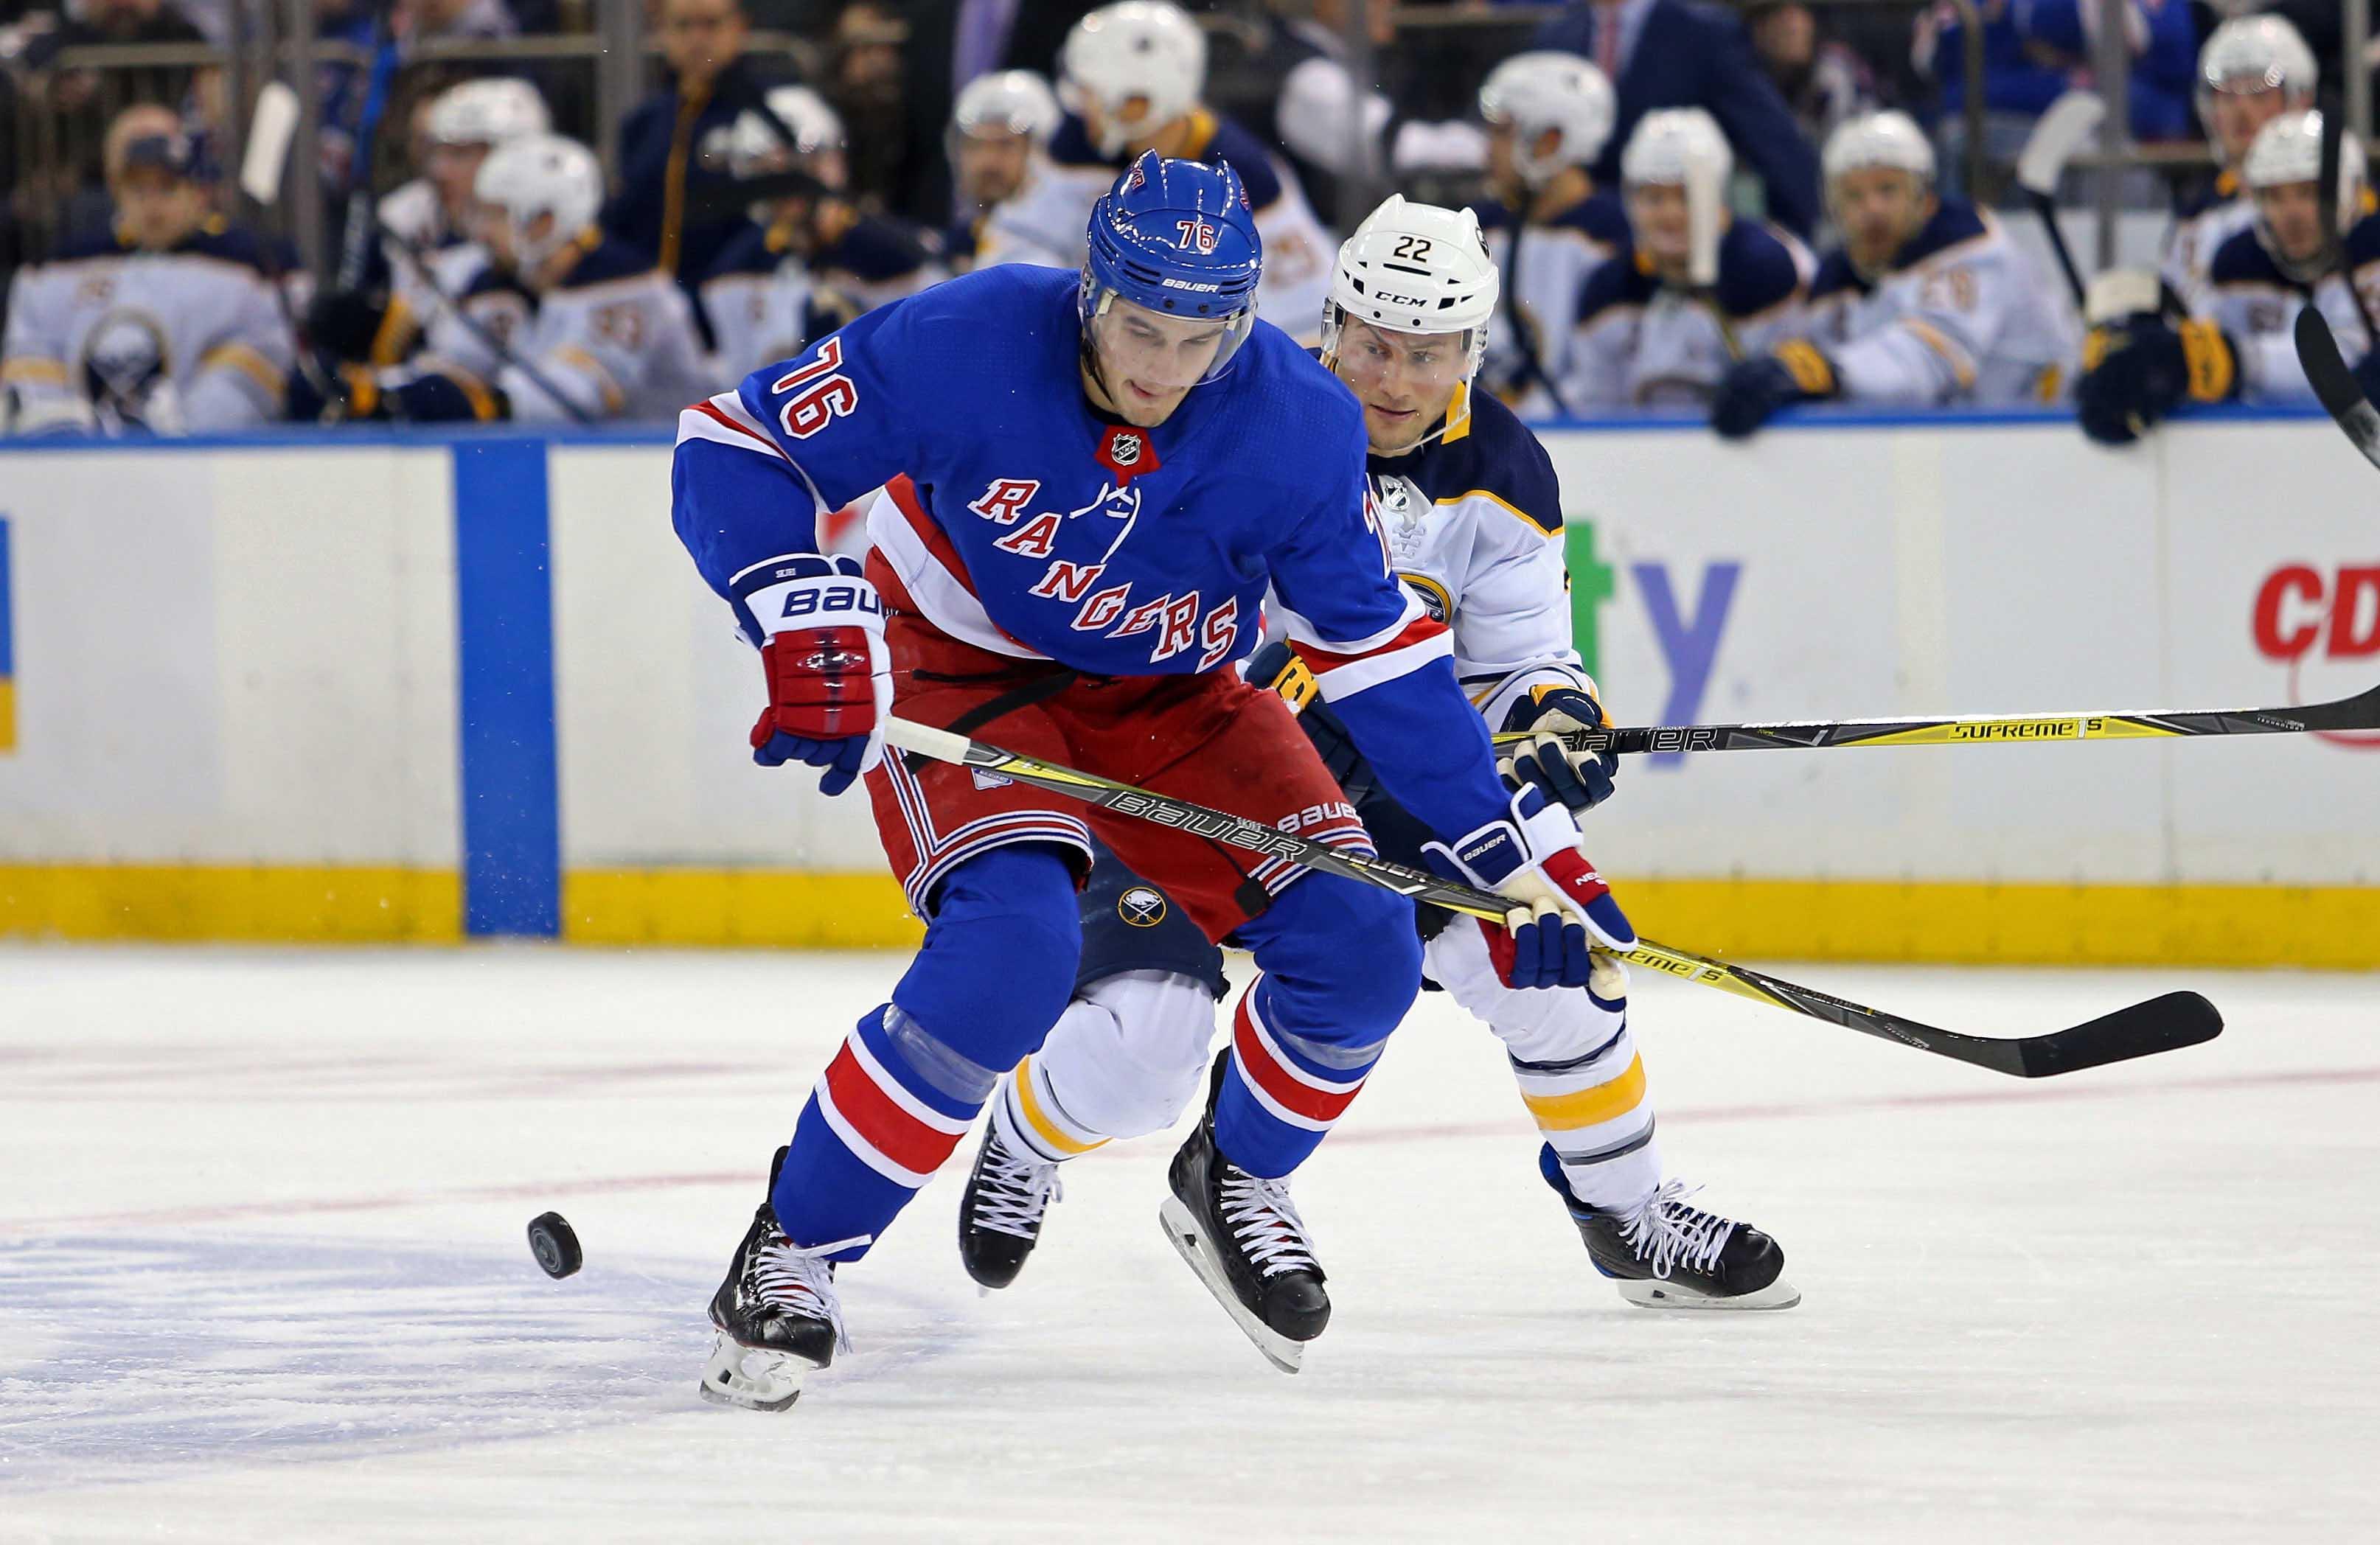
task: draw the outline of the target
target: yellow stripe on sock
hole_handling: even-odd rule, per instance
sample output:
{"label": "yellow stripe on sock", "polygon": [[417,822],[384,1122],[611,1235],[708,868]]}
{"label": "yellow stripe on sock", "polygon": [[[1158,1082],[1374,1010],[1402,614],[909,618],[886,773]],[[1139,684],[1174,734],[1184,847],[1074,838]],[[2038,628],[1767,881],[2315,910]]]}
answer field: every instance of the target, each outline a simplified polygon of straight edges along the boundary
{"label": "yellow stripe on sock", "polygon": [[1523,1098],[1542,1131],[1552,1132],[1575,1130],[1617,1119],[1638,1108],[1645,1093],[1645,1079],[1639,1055],[1621,1076],[1605,1083],[1576,1092],[1554,1095],[1536,1095],[1524,1092]]}
{"label": "yellow stripe on sock", "polygon": [[1079,1141],[1059,1128],[1043,1110],[1035,1090],[1028,1056],[1020,1061],[1013,1075],[1019,1098],[1019,1106],[1034,1134],[1052,1151],[1069,1157],[1075,1156],[1104,1145],[1108,1140],[1104,1138],[1089,1142]]}

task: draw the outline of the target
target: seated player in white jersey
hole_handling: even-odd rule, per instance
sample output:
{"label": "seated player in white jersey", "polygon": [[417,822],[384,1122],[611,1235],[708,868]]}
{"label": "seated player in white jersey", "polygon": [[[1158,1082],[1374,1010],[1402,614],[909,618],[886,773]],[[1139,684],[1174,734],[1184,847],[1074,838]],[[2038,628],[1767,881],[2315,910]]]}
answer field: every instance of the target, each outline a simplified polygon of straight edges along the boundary
{"label": "seated player in white jersey", "polygon": [[1988,212],[1937,194],[1934,151],[1918,126],[1903,113],[1887,111],[1850,119],[1830,136],[1821,156],[1830,211],[1843,235],[1843,246],[1824,259],[1793,337],[1730,368],[1713,401],[1712,426],[1730,439],[1748,436],[1791,403],[1832,400],[1887,406],[2005,405],[2059,400],[2078,346],[2066,302]]}
{"label": "seated player in white jersey", "polygon": [[2294,320],[2310,300],[2328,322],[2345,358],[2367,377],[2380,363],[2349,285],[2358,285],[2368,303],[2380,304],[2380,223],[2366,189],[2364,152],[2354,134],[2341,136],[2337,233],[2322,229],[2320,188],[2322,114],[2284,114],[2260,130],[2242,164],[2242,178],[2256,212],[2249,228],[2228,238],[2210,265],[2210,297],[2204,315],[2174,320],[2160,312],[2155,293],[2143,285],[2128,315],[2095,327],[2086,342],[2084,373],[2078,388],[2079,418],[2086,433],[2107,443],[2127,443],[2185,403],[2309,401],[2313,393],[2294,350]]}
{"label": "seated player in white jersey", "polygon": [[978,77],[959,92],[945,136],[945,151],[953,175],[956,218],[944,238],[946,259],[958,271],[1016,262],[1063,268],[1071,266],[1062,251],[1043,245],[1034,233],[1002,217],[1004,211],[1032,205],[1034,185],[1049,174],[1048,146],[1064,115],[1054,94],[1043,78],[1028,70],[1014,69]]}
{"label": "seated player in white jersey", "polygon": [[[1564,394],[1577,410],[1621,405],[1705,405],[1730,364],[1764,350],[1791,325],[1815,272],[1816,261],[1796,236],[1774,224],[1733,217],[1719,196],[1732,170],[1732,155],[1718,125],[1700,107],[1648,112],[1631,136],[1621,159],[1622,188],[1630,223],[1630,240],[1586,281]],[[1692,258],[1697,234],[1693,187],[1706,186],[1716,261],[1716,281],[1705,285],[1694,283]]]}
{"label": "seated player in white jersey", "polygon": [[1202,104],[1207,54],[1203,33],[1181,8],[1163,0],[1124,0],[1088,13],[1069,33],[1061,56],[1060,99],[1069,112],[1050,140],[1047,166],[995,211],[990,222],[1002,235],[1074,269],[1085,260],[1084,221],[1121,169],[1145,151],[1232,167],[1245,187],[1266,253],[1258,308],[1309,347],[1316,342],[1315,323],[1328,289],[1331,240],[1319,223],[1293,169],[1251,132]]}
{"label": "seated player in white jersey", "polygon": [[0,340],[0,392],[13,392],[15,433],[86,431],[166,435],[240,429],[276,418],[294,344],[277,283],[282,267],[264,237],[212,215],[209,189],[198,179],[193,145],[171,111],[139,105],[121,114],[111,127],[103,153],[116,215],[109,229],[18,271],[11,285],[5,340]]}
{"label": "seated player in white jersey", "polygon": [[[1395,573],[1453,634],[1457,673],[1490,725],[1542,734],[1507,750],[1505,776],[1581,812],[1612,792],[1610,759],[1566,753],[1552,734],[1607,722],[1572,646],[1557,477],[1544,450],[1508,407],[1472,388],[1499,283],[1473,215],[1390,198],[1347,241],[1339,257],[1322,357],[1363,403],[1371,489]],[[1781,1278],[1782,1250],[1762,1232],[1688,1204],[1688,1189],[1664,1177],[1643,1068],[1629,1025],[1626,967],[1605,956],[1585,987],[1512,987],[1497,963],[1506,936],[1468,918],[1422,907],[1426,975],[1499,1036],[1542,1141],[1536,1167],[1573,1219],[1594,1263],[1631,1302],[1649,1307],[1784,1308],[1799,1297]],[[970,1275],[988,1289],[1013,1283],[1037,1242],[1064,1162],[1114,1140],[1165,1130],[1198,1092],[1224,988],[1220,953],[1183,920],[1165,890],[1108,856],[1098,860],[1081,902],[1085,945],[1075,996],[1043,1044],[1003,1080],[960,1208],[961,1254]],[[1420,864],[1429,833],[1390,796],[1305,671],[1269,646],[1250,670],[1301,708],[1300,723],[1386,858]],[[1277,1080],[1265,1093],[1289,1119],[1328,1094],[1326,1085]],[[1308,1240],[1281,1237],[1273,1269],[1320,1272]],[[1242,1003],[1232,1044],[1260,1044],[1268,1032]]]}
{"label": "seated player in white jersey", "polygon": [[459,326],[450,349],[423,352],[406,366],[343,368],[336,401],[301,401],[300,380],[290,383],[294,415],[334,420],[568,422],[574,419],[665,421],[710,385],[688,300],[674,280],[625,246],[606,238],[595,223],[604,185],[592,151],[567,138],[547,135],[518,139],[490,154],[475,177],[476,225],[492,261],[460,303],[474,318],[492,317],[513,331],[493,332],[501,349]]}
{"label": "seated player in white jersey", "polygon": [[[385,287],[382,296],[325,296],[312,314],[314,341],[343,356],[375,366],[398,364],[420,348],[452,347],[454,324],[447,298],[463,296],[490,266],[486,247],[470,232],[476,205],[473,188],[480,167],[493,150],[519,139],[550,133],[549,113],[536,87],[522,79],[492,78],[463,82],[433,98],[425,112],[423,174],[382,199],[378,211],[389,233],[380,246]],[[359,350],[339,346],[365,330]]]}
{"label": "seated player in white jersey", "polygon": [[1587,169],[1602,153],[1616,119],[1613,88],[1596,66],[1567,52],[1524,53],[1501,63],[1487,77],[1479,94],[1480,112],[1489,129],[1489,199],[1473,206],[1500,279],[1500,302],[1488,332],[1481,384],[1526,417],[1567,415],[1580,405],[1566,401],[1563,384],[1576,369],[1571,357],[1585,283],[1628,239],[1628,216],[1615,190],[1597,188]]}
{"label": "seated player in white jersey", "polygon": [[2179,206],[2160,265],[2161,275],[2187,313],[2203,316],[2213,301],[2209,272],[2216,249],[2252,223],[2256,212],[2240,177],[2243,161],[2258,131],[2277,115],[2312,108],[2319,80],[2317,60],[2289,21],[2273,14],[2232,18],[2214,29],[2200,52],[2196,107],[2209,144],[2219,160],[2213,180]]}
{"label": "seated player in white jersey", "polygon": [[730,143],[731,165],[735,177],[796,184],[755,200],[749,211],[752,223],[726,243],[698,287],[700,305],[714,344],[714,380],[736,380],[771,361],[787,358],[856,315],[948,278],[948,271],[913,230],[893,221],[862,213],[849,199],[845,131],[841,117],[819,93],[806,86],[778,86],[764,98],[774,123],[749,110],[734,124]]}

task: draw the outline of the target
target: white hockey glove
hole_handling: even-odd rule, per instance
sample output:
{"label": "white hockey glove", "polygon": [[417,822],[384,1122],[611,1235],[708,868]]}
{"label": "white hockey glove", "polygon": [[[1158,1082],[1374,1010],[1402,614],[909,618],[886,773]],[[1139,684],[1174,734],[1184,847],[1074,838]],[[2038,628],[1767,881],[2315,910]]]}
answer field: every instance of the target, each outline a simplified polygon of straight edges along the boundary
{"label": "white hockey glove", "polygon": [[736,608],[748,637],[759,639],[770,698],[749,737],[755,761],[770,767],[795,761],[824,768],[820,791],[836,795],[883,761],[883,721],[891,713],[892,691],[881,600],[854,558],[798,555],[770,561],[735,578]]}
{"label": "white hockey glove", "polygon": [[1502,929],[1485,928],[1499,973],[1513,988],[1587,986],[1594,968],[1593,948],[1599,947],[1625,953],[1635,946],[1636,933],[1597,872],[1579,849],[1576,824],[1560,805],[1548,803],[1542,791],[1532,786],[1513,795],[1510,818],[1488,823],[1451,844],[1434,841],[1424,845],[1424,860],[1437,872],[1493,891],[1515,902]]}

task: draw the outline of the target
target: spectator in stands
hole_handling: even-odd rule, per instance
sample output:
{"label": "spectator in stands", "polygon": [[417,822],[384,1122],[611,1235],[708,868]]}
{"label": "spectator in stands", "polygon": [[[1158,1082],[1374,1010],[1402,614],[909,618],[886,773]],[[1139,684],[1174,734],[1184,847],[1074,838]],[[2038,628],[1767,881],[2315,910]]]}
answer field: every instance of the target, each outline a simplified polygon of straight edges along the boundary
{"label": "spectator in stands", "polygon": [[324,396],[309,396],[298,380],[291,383],[292,416],[334,420],[512,421],[550,424],[576,419],[670,422],[684,404],[718,390],[706,368],[688,297],[672,276],[618,240],[603,238],[596,223],[603,194],[601,167],[588,148],[560,136],[530,134],[489,152],[474,180],[478,228],[492,261],[463,303],[475,313],[487,297],[510,295],[526,298],[512,332],[458,336],[454,351],[422,355],[412,365],[379,369],[347,366]]}
{"label": "spectator in stands", "polygon": [[[2086,79],[2097,50],[2099,0],[2031,0],[2030,4],[1984,6],[1987,151],[1997,160],[2014,161],[2034,119],[2063,92]],[[2194,22],[2183,0],[2124,0],[2125,33],[2133,62],[2128,84],[2131,134],[2142,140],[2172,139],[2189,135],[2197,43]],[[1922,14],[1913,33],[1912,59],[1940,88],[1946,139],[1958,161],[1966,96],[1963,27],[1947,4]]]}
{"label": "spectator in stands", "polygon": [[[1817,265],[1806,247],[1780,225],[1732,217],[1717,196],[1732,169],[1726,139],[1706,112],[1690,108],[1657,111],[1643,117],[1621,157],[1622,181],[1629,224],[1627,242],[1587,281],[1564,392],[1574,411],[1621,405],[1704,405],[1731,363],[1763,351],[1793,325]],[[1707,243],[1711,277],[1697,283],[1693,263],[1698,240]]]}
{"label": "spectator in stands", "polygon": [[1777,88],[1757,66],[1738,19],[1672,0],[1574,0],[1566,13],[1539,30],[1536,47],[1572,52],[1597,63],[1617,91],[1617,115],[1613,133],[1593,170],[1598,181],[1609,186],[1617,180],[1620,149],[1645,112],[1667,107],[1702,106],[1725,130],[1739,163],[1761,177],[1768,215],[1805,237],[1814,230],[1821,211],[1817,157]]}
{"label": "spectator in stands", "polygon": [[739,0],[661,0],[660,44],[668,66],[667,84],[629,114],[618,131],[619,193],[603,212],[605,231],[691,287],[748,221],[735,200],[725,155],[735,120],[760,102],[765,84],[743,54],[749,30]]}
{"label": "spectator in stands", "polygon": [[196,151],[173,111],[143,104],[121,114],[107,132],[103,164],[117,214],[112,228],[18,272],[13,282],[5,344],[0,344],[0,382],[18,396],[17,429],[169,434],[238,429],[277,417],[293,346],[278,286],[281,255],[258,235],[213,215],[212,189],[201,181]]}
{"label": "spectator in stands", "polygon": [[1729,368],[1713,400],[1712,426],[1730,439],[1748,436],[1788,404],[1835,399],[1895,406],[1997,405],[2059,400],[2076,354],[2069,307],[1990,215],[1937,192],[1935,151],[1921,129],[1903,113],[1883,112],[1847,121],[1828,141],[1824,159],[1829,210],[1843,234],[1843,246],[1823,260],[1794,336]]}
{"label": "spectator in stands", "polygon": [[744,114],[734,129],[731,166],[739,179],[757,183],[752,223],[724,247],[700,289],[700,301],[714,344],[714,376],[731,386],[762,366],[796,356],[815,338],[871,308],[916,292],[948,276],[948,271],[910,229],[888,219],[861,213],[847,199],[846,144],[843,123],[819,93],[804,86],[771,89],[765,102],[773,123],[756,111]]}
{"label": "spectator in stands", "polygon": [[1048,78],[1055,76],[1059,52],[1073,27],[1097,6],[1099,0],[905,0],[901,8],[909,27],[901,49],[901,81],[905,122],[900,171],[892,207],[911,220],[932,224],[949,219],[953,207],[943,134],[958,91],[976,77],[1006,68],[1028,69]]}
{"label": "spectator in stands", "polygon": [[822,93],[845,122],[848,133],[849,195],[861,205],[880,211],[889,207],[898,192],[906,121],[899,42],[905,30],[892,0],[851,0],[832,21],[833,55]]}
{"label": "spectator in stands", "polygon": [[1873,71],[1864,59],[1842,41],[1823,35],[1813,8],[1802,0],[1742,0],[1744,22],[1756,59],[1779,91],[1812,144],[1821,144],[1842,121],[1878,106]]}
{"label": "spectator in stands", "polygon": [[[26,68],[41,72],[63,50],[100,44],[203,44],[206,36],[166,0],[67,0],[57,26],[31,38],[19,63]],[[196,68],[186,64],[110,71],[106,84],[115,99],[178,106],[188,91]],[[103,87],[100,71],[73,71],[60,74],[47,83],[47,102],[55,110],[72,112],[96,100]]]}
{"label": "spectator in stands", "polygon": [[434,41],[505,38],[517,35],[519,29],[504,0],[399,0],[391,12],[391,33],[408,43]]}

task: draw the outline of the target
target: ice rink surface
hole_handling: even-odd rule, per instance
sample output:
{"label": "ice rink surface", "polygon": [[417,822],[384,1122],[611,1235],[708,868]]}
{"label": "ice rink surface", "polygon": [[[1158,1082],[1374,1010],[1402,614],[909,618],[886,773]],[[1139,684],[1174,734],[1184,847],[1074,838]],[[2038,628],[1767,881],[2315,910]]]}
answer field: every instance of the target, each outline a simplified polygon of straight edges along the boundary
{"label": "ice rink surface", "polygon": [[[1172,1140],[1077,1160],[1038,1254],[1014,1289],[982,1298],[958,1268],[953,1219],[973,1140],[843,1287],[856,1348],[781,1417],[710,1408],[694,1393],[710,1334],[701,1312],[812,1079],[899,968],[893,958],[562,951],[287,952],[0,948],[0,1541],[1436,1540],[2371,1540],[2380,1515],[2380,978],[2193,972],[2103,973],[1786,969],[1793,979],[1978,1033],[2038,1032],[2178,985],[2207,992],[2229,1020],[2221,1041],[2153,1060],[2028,1084],[1642,974],[1634,1011],[1670,1168],[1780,1238],[1804,1304],[1783,1314],[1667,1317],[1629,1308],[1597,1277],[1533,1164],[1536,1142],[1493,1040],[1437,996],[1425,997],[1366,1091],[1295,1187],[1330,1273],[1337,1317],[1294,1379],[1269,1370],[1172,1253],[1154,1221]],[[562,1284],[535,1270],[522,1227],[549,1207],[576,1224],[589,1263]]]}

